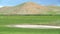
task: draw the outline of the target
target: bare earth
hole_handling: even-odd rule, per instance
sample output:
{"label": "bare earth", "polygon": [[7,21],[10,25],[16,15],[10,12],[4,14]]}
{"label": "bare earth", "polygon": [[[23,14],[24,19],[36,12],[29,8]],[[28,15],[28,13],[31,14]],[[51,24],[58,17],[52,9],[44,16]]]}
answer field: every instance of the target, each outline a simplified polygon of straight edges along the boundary
{"label": "bare earth", "polygon": [[55,26],[43,25],[6,25],[6,27],[11,27],[22,28],[40,28],[38,29],[42,28],[40,29],[45,29],[56,28],[54,29],[60,28],[60,26]]}

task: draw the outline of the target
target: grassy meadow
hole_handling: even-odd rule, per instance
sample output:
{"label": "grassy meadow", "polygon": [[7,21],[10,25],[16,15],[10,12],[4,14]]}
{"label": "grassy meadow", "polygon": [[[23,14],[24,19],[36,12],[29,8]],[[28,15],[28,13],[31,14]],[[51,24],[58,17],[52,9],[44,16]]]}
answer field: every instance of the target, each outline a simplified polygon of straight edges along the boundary
{"label": "grassy meadow", "polygon": [[34,29],[22,28],[10,28],[4,27],[0,27],[0,34],[60,34],[60,29]]}
{"label": "grassy meadow", "polygon": [[60,29],[34,29],[22,28],[15,28],[11,27],[10,29],[10,27],[6,27],[3,25],[12,24],[43,24],[56,25],[60,25],[60,16],[0,16],[0,34],[60,34]]}
{"label": "grassy meadow", "polygon": [[45,24],[56,25],[60,25],[60,16],[0,16],[0,24]]}

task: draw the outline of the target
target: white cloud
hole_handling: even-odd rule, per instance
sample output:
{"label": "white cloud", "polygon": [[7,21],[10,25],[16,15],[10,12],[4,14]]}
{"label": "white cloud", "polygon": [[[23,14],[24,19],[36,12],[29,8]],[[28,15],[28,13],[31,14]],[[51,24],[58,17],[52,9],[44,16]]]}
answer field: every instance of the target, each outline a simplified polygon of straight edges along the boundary
{"label": "white cloud", "polygon": [[0,6],[0,8],[4,7],[5,6]]}

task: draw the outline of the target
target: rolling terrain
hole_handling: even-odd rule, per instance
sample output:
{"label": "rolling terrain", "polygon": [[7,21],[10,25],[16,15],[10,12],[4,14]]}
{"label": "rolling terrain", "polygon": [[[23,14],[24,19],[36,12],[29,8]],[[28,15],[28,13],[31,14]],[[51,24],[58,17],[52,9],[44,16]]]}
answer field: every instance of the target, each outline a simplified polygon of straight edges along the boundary
{"label": "rolling terrain", "polygon": [[[60,9],[58,6],[44,6],[31,2],[28,2],[14,6],[7,6],[0,8],[0,34],[60,34],[60,29],[36,29],[32,28],[34,29],[28,28],[23,28],[9,27],[4,26],[6,25],[13,25],[24,24],[25,26],[28,25],[45,25],[56,26],[60,26]],[[24,15],[27,14],[35,14],[37,16],[32,15],[28,16],[30,15],[26,16]],[[44,14],[44,17],[43,15],[38,15],[38,16],[36,14]],[[46,14],[53,14],[51,15],[45,15]],[[55,14],[59,14],[59,15],[55,15]],[[17,15],[16,16],[16,14],[17,14]],[[25,16],[22,16],[23,15]]]}
{"label": "rolling terrain", "polygon": [[60,12],[59,8],[60,10],[59,6],[44,6],[31,2],[25,2],[27,3],[23,3],[19,5],[13,6],[7,6],[0,8],[0,14],[60,14]]}

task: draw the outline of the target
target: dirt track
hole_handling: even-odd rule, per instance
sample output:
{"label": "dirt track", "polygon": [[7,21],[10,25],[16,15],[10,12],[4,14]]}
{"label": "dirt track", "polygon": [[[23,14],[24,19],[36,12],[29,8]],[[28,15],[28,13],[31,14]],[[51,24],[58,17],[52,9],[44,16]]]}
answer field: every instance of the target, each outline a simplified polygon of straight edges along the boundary
{"label": "dirt track", "polygon": [[60,28],[60,26],[54,26],[42,25],[6,25],[6,27],[11,27],[22,28],[40,28],[45,29],[56,28]]}

